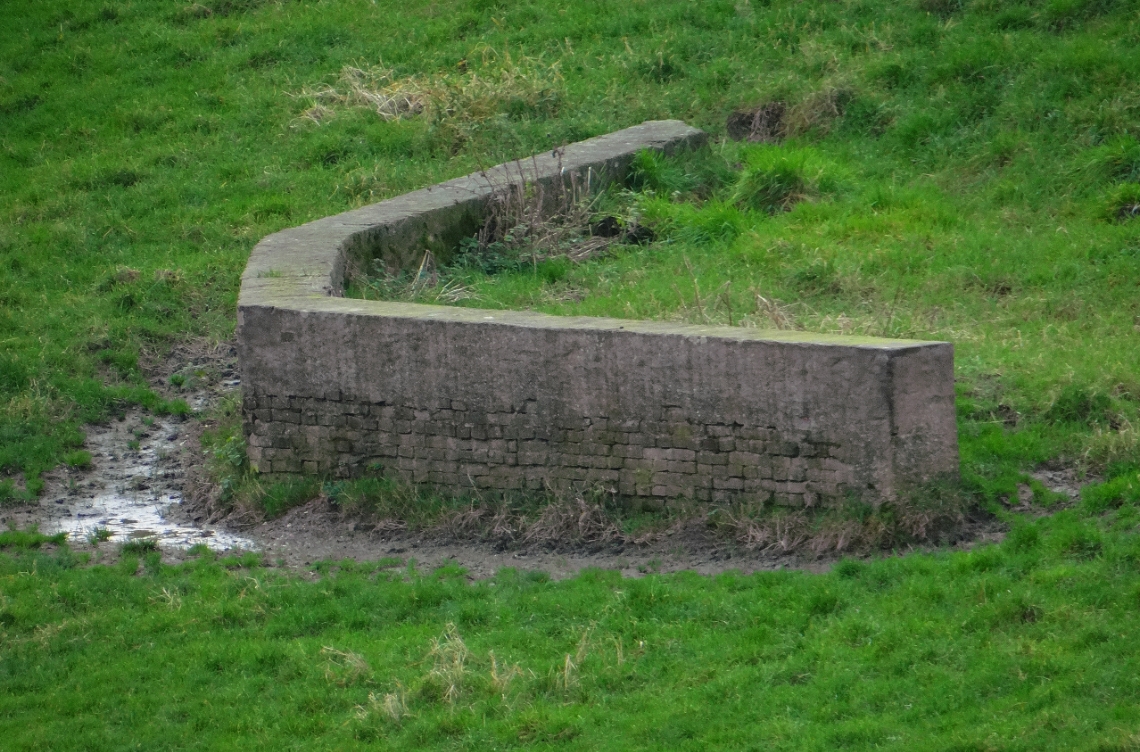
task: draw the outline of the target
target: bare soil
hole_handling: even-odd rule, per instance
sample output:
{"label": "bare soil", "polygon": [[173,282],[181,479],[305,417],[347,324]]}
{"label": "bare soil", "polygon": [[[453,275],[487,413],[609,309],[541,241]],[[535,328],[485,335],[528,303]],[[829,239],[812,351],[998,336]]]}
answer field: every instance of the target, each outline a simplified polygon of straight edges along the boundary
{"label": "bare soil", "polygon": [[553,545],[545,544],[514,548],[487,542],[455,540],[445,533],[434,531],[414,533],[386,530],[364,530],[368,526],[344,517],[324,498],[318,498],[275,520],[263,522],[244,532],[258,540],[266,552],[289,566],[302,567],[318,560],[348,558],[363,561],[391,557],[415,561],[417,566],[428,569],[448,564],[461,565],[475,578],[489,577],[504,567],[545,571],[555,578],[570,577],[587,568],[617,570],[626,576],[635,577],[654,572],[694,571],[705,575],[731,570],[751,571],[795,568],[823,572],[833,561],[790,555],[769,555],[712,544],[696,529],[681,530],[649,545],[637,545],[617,542]]}

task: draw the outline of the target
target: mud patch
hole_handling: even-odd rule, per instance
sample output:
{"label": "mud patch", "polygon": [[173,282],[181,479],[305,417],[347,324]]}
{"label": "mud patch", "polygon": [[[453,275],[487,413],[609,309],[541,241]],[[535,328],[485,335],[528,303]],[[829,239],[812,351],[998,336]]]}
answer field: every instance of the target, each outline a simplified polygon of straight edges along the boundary
{"label": "mud patch", "polygon": [[1031,477],[1042,483],[1045,488],[1052,492],[1067,497],[1070,503],[1076,503],[1080,498],[1080,493],[1083,486],[1092,483],[1099,482],[1099,479],[1088,477],[1080,477],[1073,468],[1055,468],[1043,467],[1031,473]]}
{"label": "mud patch", "polygon": [[678,527],[661,535],[659,540],[643,545],[614,542],[584,543],[566,547],[535,546],[510,548],[489,543],[455,540],[437,530],[419,533],[371,528],[357,520],[348,519],[323,497],[293,510],[278,520],[262,522],[244,533],[257,541],[271,561],[300,569],[322,561],[349,559],[367,561],[396,558],[427,570],[446,565],[461,565],[473,579],[489,577],[505,567],[546,572],[554,579],[570,578],[587,569],[615,570],[627,577],[682,571],[711,575],[731,570],[747,572],[792,568],[818,572],[828,570],[837,557],[826,558],[756,553],[715,542],[701,528],[699,523]]}
{"label": "mud patch", "polygon": [[726,122],[726,132],[730,139],[738,141],[747,141],[757,143],[774,143],[783,140],[786,132],[784,120],[787,112],[787,103],[780,101],[773,101],[752,109],[738,110],[731,113]]}
{"label": "mud patch", "polygon": [[231,343],[188,342],[179,344],[162,360],[143,358],[153,388],[165,397],[185,399],[193,413],[187,418],[149,416],[136,409],[104,424],[87,426],[84,449],[92,455],[89,468],[60,467],[42,476],[46,487],[36,503],[3,511],[0,522],[22,528],[35,525],[44,533],[67,532],[73,545],[83,546],[96,539],[117,543],[151,538],[168,550],[186,549],[201,543],[215,550],[257,549],[257,542],[228,528],[204,524],[194,518],[183,504],[187,469],[201,462],[200,417],[225,396],[235,394],[240,385],[236,368],[236,351]]}

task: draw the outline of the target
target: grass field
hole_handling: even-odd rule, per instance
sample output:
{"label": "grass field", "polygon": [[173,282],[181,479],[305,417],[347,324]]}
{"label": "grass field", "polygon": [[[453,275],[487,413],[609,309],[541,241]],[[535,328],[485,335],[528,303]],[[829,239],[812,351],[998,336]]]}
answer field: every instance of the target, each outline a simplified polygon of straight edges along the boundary
{"label": "grass field", "polygon": [[1137,517],[1132,507],[1097,525],[1069,512],[1035,523],[1019,523],[1003,545],[961,553],[840,562],[831,573],[685,574],[624,580],[614,572],[590,571],[564,582],[510,570],[472,584],[456,567],[425,574],[397,561],[319,565],[315,581],[261,565],[257,556],[216,561],[209,555],[177,567],[163,565],[157,553],[124,556],[112,565],[83,566],[74,553],[0,533],[0,731],[6,749],[340,749],[366,745],[380,749],[668,749],[1129,750],[1140,745],[1136,617],[1140,604],[1140,543],[1133,532]]}
{"label": "grass field", "polygon": [[[0,724],[15,748],[221,747],[339,747],[358,739],[382,748],[514,747],[723,748],[1138,749],[1132,619],[1139,602],[1135,550],[1140,369],[1140,7],[1135,0],[978,0],[554,3],[502,0],[376,2],[10,0],[0,21],[0,505],[36,496],[43,472],[63,461],[82,463],[82,427],[137,405],[154,412],[187,412],[149,387],[144,372],[177,342],[230,338],[239,275],[252,245],[265,233],[651,118],[681,118],[714,134],[710,154],[688,162],[644,161],[636,191],[613,200],[655,231],[653,244],[618,247],[585,263],[451,271],[455,304],[946,339],[955,343],[964,494],[994,513],[1027,482],[1044,512],[1053,497],[1025,474],[1044,463],[1093,476],[1080,505],[1039,521],[1010,517],[1013,534],[1000,548],[841,565],[832,575],[670,576],[623,583],[602,572],[555,584],[511,573],[472,586],[458,574],[341,568],[316,582],[247,561],[166,567],[145,551],[114,566],[86,566],[67,550],[45,553],[8,533],[0,570]],[[725,142],[725,122],[734,109],[779,103],[778,145]]]}

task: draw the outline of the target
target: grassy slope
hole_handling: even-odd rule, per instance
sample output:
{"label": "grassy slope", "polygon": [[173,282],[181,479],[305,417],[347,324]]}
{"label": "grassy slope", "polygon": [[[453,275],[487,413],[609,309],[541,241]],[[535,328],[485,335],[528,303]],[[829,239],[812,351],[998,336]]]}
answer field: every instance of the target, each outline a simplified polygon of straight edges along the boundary
{"label": "grassy slope", "polygon": [[[800,326],[950,338],[959,348],[965,468],[1009,490],[1013,470],[1061,454],[1107,463],[1133,454],[1140,354],[1135,342],[1140,223],[1105,219],[1140,178],[1137,19],[1132,0],[1036,3],[798,3],[581,3],[567,8],[528,2],[276,4],[226,0],[211,7],[172,2],[11,3],[0,40],[0,300],[0,468],[34,478],[82,440],[77,427],[131,401],[171,410],[146,390],[137,363],[181,337],[228,337],[238,276],[250,246],[265,233],[515,156],[656,117],[678,117],[722,133],[725,114],[738,105],[781,97],[797,108],[814,160],[839,176],[836,194],[768,221],[708,211],[680,222],[679,243],[576,270],[566,282],[586,298],[569,305],[531,279],[483,285],[481,305],[534,305],[553,311],[679,318],[696,316],[685,258],[706,294],[731,278],[736,310],[748,310],[756,291],[791,305]],[[492,101],[477,117],[470,112],[393,122],[347,107],[320,128],[298,117],[311,102],[291,95],[335,79],[343,65],[383,62],[396,74],[464,85],[514,68],[561,80],[552,101]],[[1034,426],[1011,436],[994,416],[1040,416],[1067,387],[1113,400],[1075,433]],[[843,92],[844,115],[826,118],[827,92]],[[728,223],[735,239],[692,242]]]}
{"label": "grassy slope", "polygon": [[[1091,529],[1068,513],[1042,524],[1022,526],[1003,546],[963,553],[843,563],[829,575],[781,572],[706,578],[691,574],[623,581],[616,573],[590,572],[565,583],[506,570],[491,580],[470,584],[459,569],[430,574],[346,562],[314,582],[233,560],[171,567],[127,556],[119,565],[72,569],[74,556],[10,549],[0,555],[0,733],[7,749],[249,749],[342,749],[356,740],[383,749],[674,749],[1125,750],[1140,745],[1135,620],[1140,582],[1136,537]],[[385,709],[386,695],[394,695],[405,714],[396,722]],[[447,638],[450,623],[469,652],[458,670],[456,637]]]}

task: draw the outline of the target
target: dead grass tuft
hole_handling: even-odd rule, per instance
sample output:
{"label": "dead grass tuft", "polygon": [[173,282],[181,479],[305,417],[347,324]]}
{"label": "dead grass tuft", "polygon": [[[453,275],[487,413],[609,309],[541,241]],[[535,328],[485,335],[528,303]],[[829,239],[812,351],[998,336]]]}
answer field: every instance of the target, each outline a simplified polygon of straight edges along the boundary
{"label": "dead grass tuft", "polygon": [[1095,472],[1101,472],[1112,464],[1132,461],[1140,455],[1140,433],[1126,417],[1120,415],[1116,416],[1119,425],[1115,428],[1108,426],[1097,426],[1088,441],[1087,446],[1080,459],[1083,467]]}
{"label": "dead grass tuft", "polygon": [[568,499],[557,499],[541,507],[536,517],[525,510],[514,510],[504,503],[479,506],[472,504],[465,508],[444,513],[434,527],[434,531],[454,540],[483,539],[503,545],[515,544],[530,546],[603,543],[625,538],[614,518],[601,503],[588,501],[582,496]]}
{"label": "dead grass tuft", "polygon": [[621,530],[600,503],[587,502],[584,498],[579,497],[568,501],[556,501],[544,507],[538,518],[526,526],[521,538],[524,543],[530,543],[560,541],[571,541],[585,543],[598,543],[611,541],[624,537]]}
{"label": "dead grass tuft", "polygon": [[[423,504],[408,506],[405,514],[403,502],[380,504],[372,514],[378,521],[359,528],[380,532],[411,530],[452,541],[480,541],[506,548],[559,549],[608,545],[646,546],[668,541],[689,541],[699,546],[720,546],[727,542],[761,554],[822,556],[873,551],[921,543],[943,544],[963,539],[976,520],[970,500],[952,487],[926,487],[909,498],[875,506],[853,500],[834,506],[799,509],[774,508],[769,502],[720,506],[697,502],[676,502],[657,510],[617,501],[603,487],[572,495],[547,494],[544,501],[523,498],[473,499],[461,507],[435,506],[433,512],[414,515]],[[368,509],[361,503],[353,513],[369,515]]]}
{"label": "dead grass tuft", "polygon": [[[509,517],[509,512],[501,508],[493,509],[472,504],[467,508],[451,512],[444,515],[436,527],[437,531],[452,539],[464,539],[485,536],[488,527],[487,520],[497,514]],[[508,538],[513,538],[514,526],[507,520],[500,531]]]}
{"label": "dead grass tuft", "polygon": [[[441,635],[432,639],[423,663],[431,664],[426,673],[419,670],[407,685],[396,679],[393,690],[383,694],[369,693],[367,704],[356,706],[356,721],[367,722],[374,718],[396,723],[414,715],[415,706],[431,706],[446,705],[451,712],[468,711],[493,698],[509,704],[520,699],[553,694],[553,699],[581,685],[585,670],[589,675],[621,668],[625,660],[620,636],[604,635],[604,641],[616,645],[616,663],[608,667],[597,661],[587,661],[596,624],[584,626],[574,651],[559,654],[552,666],[541,676],[534,671],[500,659],[492,649],[484,659],[471,652],[453,623],[448,623]],[[637,650],[629,657],[635,659],[645,653],[644,642],[640,642]]]}
{"label": "dead grass tuft", "polygon": [[407,702],[407,692],[401,683],[397,682],[395,692],[380,695],[370,692],[368,696],[368,706],[356,706],[356,718],[361,721],[367,720],[370,715],[377,714],[394,723],[398,723],[405,717],[411,715]]}
{"label": "dead grass tuft", "polygon": [[342,651],[330,646],[323,646],[320,652],[322,656],[326,656],[327,660],[325,671],[325,677],[327,681],[343,687],[352,685],[371,676],[371,668],[361,654],[351,651]]}
{"label": "dead grass tuft", "polygon": [[788,554],[806,552],[816,556],[885,549],[915,543],[930,542],[966,523],[965,502],[959,496],[934,489],[924,497],[921,504],[913,501],[897,501],[874,507],[858,505],[815,512],[803,511],[771,511],[764,506],[742,505],[722,511],[723,522],[718,524],[745,549],[767,553]]}
{"label": "dead grass tuft", "polygon": [[518,664],[500,664],[493,651],[489,651],[489,656],[491,664],[490,672],[491,688],[505,699],[507,693],[513,680],[525,674]]}
{"label": "dead grass tuft", "polygon": [[779,330],[790,330],[798,328],[789,306],[782,304],[778,299],[766,297],[753,289],[754,300],[756,305],[755,314],[760,320]]}
{"label": "dead grass tuft", "polygon": [[788,109],[784,121],[785,132],[788,137],[802,135],[811,131],[815,131],[822,135],[830,131],[832,124],[843,116],[847,106],[854,98],[854,91],[845,87],[831,87],[814,92],[806,96],[798,103]]}
{"label": "dead grass tuft", "polygon": [[562,96],[562,80],[558,62],[548,66],[535,58],[499,53],[488,47],[481,52],[482,64],[428,75],[399,76],[393,69],[380,65],[365,68],[350,66],[343,67],[335,84],[306,89],[296,96],[308,103],[300,118],[319,125],[335,116],[337,109],[362,108],[371,110],[386,121],[425,116],[434,122],[459,121],[476,124],[501,115],[550,115],[555,113]]}
{"label": "dead grass tuft", "polygon": [[154,278],[155,282],[169,284],[173,285],[178,284],[184,281],[184,276],[181,270],[175,269],[159,269],[154,272]]}
{"label": "dead grass tuft", "polygon": [[467,672],[466,663],[470,653],[464,641],[453,623],[448,623],[443,634],[433,639],[428,656],[434,664],[426,680],[438,690],[440,698],[453,707],[460,697]]}

